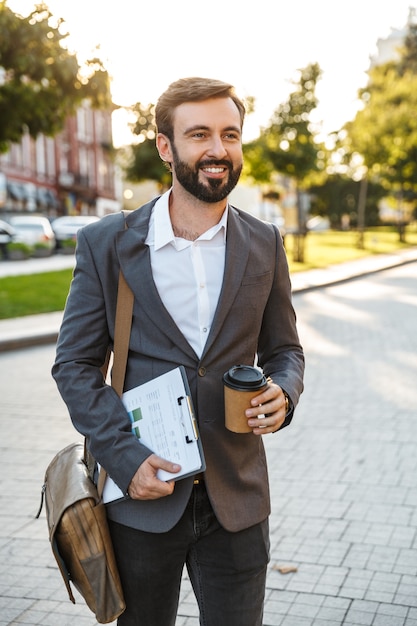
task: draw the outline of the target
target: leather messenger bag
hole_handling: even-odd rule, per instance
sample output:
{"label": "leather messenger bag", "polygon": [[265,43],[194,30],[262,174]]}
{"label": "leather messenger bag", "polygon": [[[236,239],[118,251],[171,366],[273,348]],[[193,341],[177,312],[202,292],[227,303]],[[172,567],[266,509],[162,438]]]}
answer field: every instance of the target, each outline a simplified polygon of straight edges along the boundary
{"label": "leather messenger bag", "polygon": [[109,623],[116,619],[125,609],[123,594],[108,526],[105,507],[91,478],[84,457],[84,445],[80,443],[73,443],[58,453],[51,462],[46,471],[44,486],[46,513],[51,547],[66,586],[70,600],[75,604],[75,599],[70,584],[72,582],[96,617],[98,623]]}
{"label": "leather messenger bag", "polygon": [[[42,489],[42,501],[37,517],[41,514],[43,500],[45,500],[46,514],[52,551],[63,578],[71,601],[75,604],[75,599],[70,585],[71,581],[96,616],[98,623],[108,623],[114,621],[125,609],[125,603],[108,526],[105,507],[101,497],[106,475],[104,469],[100,469],[98,487],[92,480],[92,465],[85,442],[72,444],[57,453],[47,468]],[[116,323],[114,345],[114,360],[112,372],[112,385],[119,395],[122,393],[132,318],[133,295],[125,280],[123,275],[120,271],[116,317]],[[108,365],[108,361],[103,368],[104,378]]]}

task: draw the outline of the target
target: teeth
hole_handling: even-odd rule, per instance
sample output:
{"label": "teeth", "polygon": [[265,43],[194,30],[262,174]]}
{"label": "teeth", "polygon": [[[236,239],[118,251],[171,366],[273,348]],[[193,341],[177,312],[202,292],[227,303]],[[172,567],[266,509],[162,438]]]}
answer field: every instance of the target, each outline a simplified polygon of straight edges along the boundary
{"label": "teeth", "polygon": [[210,173],[220,173],[224,171],[224,168],[222,167],[210,167],[208,168],[204,168],[204,171],[206,171]]}

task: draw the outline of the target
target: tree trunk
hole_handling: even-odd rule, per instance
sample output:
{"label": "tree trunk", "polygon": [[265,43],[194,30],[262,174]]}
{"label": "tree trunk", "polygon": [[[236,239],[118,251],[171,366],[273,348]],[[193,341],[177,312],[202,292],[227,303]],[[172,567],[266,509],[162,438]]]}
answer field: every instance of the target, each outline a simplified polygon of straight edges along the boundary
{"label": "tree trunk", "polygon": [[306,233],[296,232],[293,236],[293,261],[295,262],[304,263],[305,259],[305,243]]}
{"label": "tree trunk", "polygon": [[304,207],[300,191],[297,188],[297,231],[293,235],[293,262],[305,263],[305,241],[307,233],[306,219],[307,207]]}
{"label": "tree trunk", "polygon": [[404,220],[403,199],[403,193],[402,190],[398,198],[398,228],[399,240],[401,243],[405,243],[405,229],[406,225]]}
{"label": "tree trunk", "polygon": [[360,182],[358,203],[357,222],[358,237],[357,244],[358,249],[364,249],[364,242],[365,220],[365,215],[367,192],[368,181],[365,175]]}

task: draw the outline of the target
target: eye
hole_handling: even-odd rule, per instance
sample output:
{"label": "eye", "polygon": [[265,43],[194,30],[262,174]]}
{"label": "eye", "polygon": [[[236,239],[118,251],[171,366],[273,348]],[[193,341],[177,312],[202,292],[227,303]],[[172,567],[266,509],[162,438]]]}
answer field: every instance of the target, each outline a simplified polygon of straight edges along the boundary
{"label": "eye", "polygon": [[240,135],[236,132],[229,132],[224,135],[225,140],[230,141],[239,141],[240,139]]}

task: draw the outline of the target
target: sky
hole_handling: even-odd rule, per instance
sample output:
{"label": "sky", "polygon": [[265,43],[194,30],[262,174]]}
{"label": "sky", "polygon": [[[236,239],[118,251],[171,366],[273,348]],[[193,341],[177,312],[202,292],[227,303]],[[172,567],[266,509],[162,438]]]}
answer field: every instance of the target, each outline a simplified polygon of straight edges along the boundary
{"label": "sky", "polygon": [[[266,126],[275,109],[288,98],[294,87],[297,70],[317,62],[323,71],[316,92],[319,102],[314,118],[326,135],[354,117],[357,107],[357,90],[366,84],[370,58],[377,53],[377,40],[387,38],[393,29],[402,29],[406,24],[410,7],[417,7],[417,0],[288,0],[284,2],[277,0],[220,0],[208,4],[191,0],[45,0],[53,15],[65,19],[65,29],[70,33],[67,44],[80,60],[90,57],[96,46],[100,46],[99,55],[112,77],[112,98],[117,105],[128,106],[137,102],[152,104],[171,82],[185,76],[202,76],[224,80],[234,85],[239,95],[255,97],[255,113],[247,117],[243,138],[248,140],[257,136],[260,126]],[[114,118],[113,132],[116,146],[128,140],[126,120],[119,115]],[[34,7],[35,0],[8,0],[9,7],[25,16]]]}

